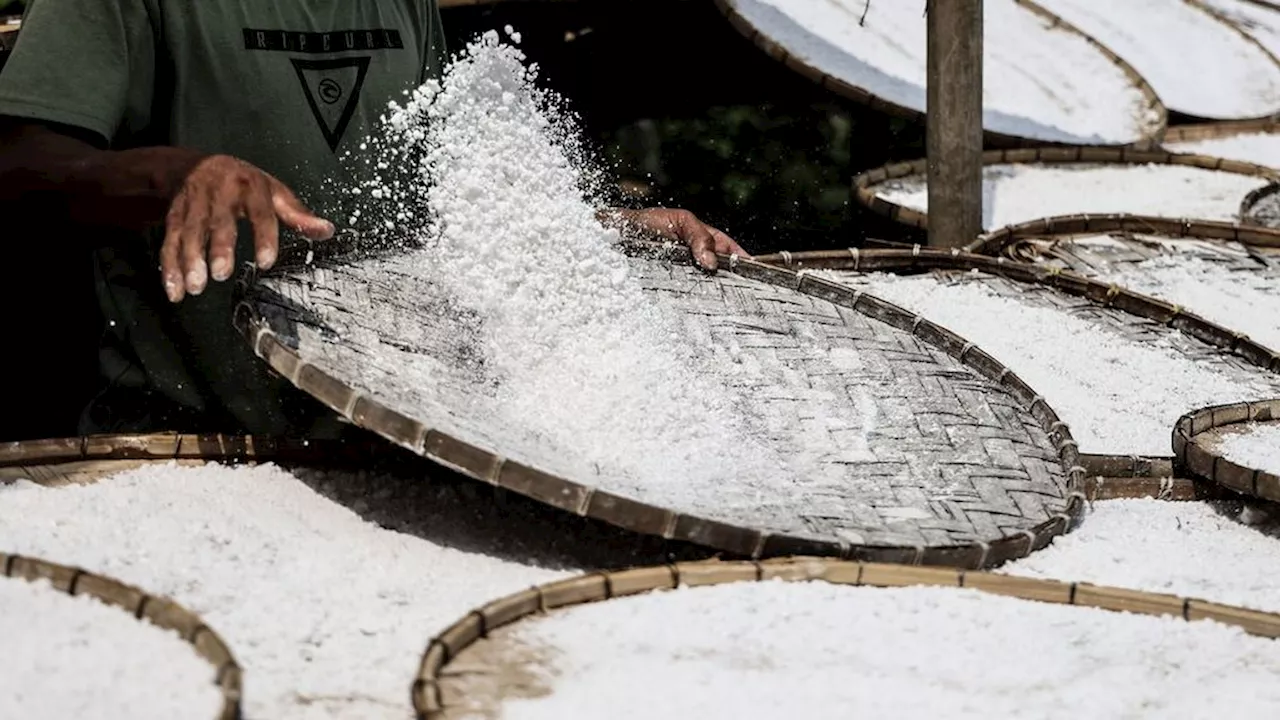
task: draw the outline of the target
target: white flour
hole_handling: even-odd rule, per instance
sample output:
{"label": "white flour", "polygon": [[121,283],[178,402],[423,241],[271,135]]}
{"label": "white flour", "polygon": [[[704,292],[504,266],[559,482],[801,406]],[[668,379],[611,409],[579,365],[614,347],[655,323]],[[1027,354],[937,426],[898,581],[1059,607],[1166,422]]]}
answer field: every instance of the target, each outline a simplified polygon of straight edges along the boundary
{"label": "white flour", "polygon": [[1078,530],[1055,538],[1049,547],[1001,568],[1009,574],[1074,582],[1085,582],[1195,598],[1280,613],[1280,540],[1226,517],[1206,503],[1134,499],[1097,502]]}
{"label": "white flour", "polygon": [[958,333],[1006,365],[1043,396],[1069,426],[1083,453],[1172,455],[1171,432],[1178,418],[1187,412],[1210,405],[1265,397],[1276,389],[1263,370],[1258,370],[1258,380],[1243,384],[1178,352],[1164,340],[1138,343],[1109,328],[1061,310],[1036,305],[1023,298],[1001,294],[974,276],[945,280],[933,275],[904,276],[877,274],[834,273],[836,278],[911,310]]}
{"label": "white flour", "polygon": [[[561,573],[448,547],[374,526],[274,466],[227,468],[215,465],[193,468],[158,465],[127,472],[92,485],[51,489],[28,483],[0,487],[0,547],[105,574],[175,600],[192,610],[219,632],[245,670],[245,708],[248,718],[378,720],[409,717],[408,692],[419,658],[429,639],[466,611],[493,598],[560,577]],[[213,717],[212,713],[182,713],[166,717]],[[145,680],[128,688],[152,688]],[[0,712],[3,717],[41,717]]]}
{"label": "white flour", "polygon": [[1274,349],[1280,349],[1280,287],[1275,272],[1249,272],[1230,268],[1223,263],[1179,252],[1171,242],[1170,252],[1138,263],[1121,263],[1101,269],[1100,279],[1183,306],[1189,311],[1237,332],[1243,332],[1259,343]]}
{"label": "white flour", "polygon": [[1280,133],[1264,132],[1253,132],[1223,137],[1181,142],[1164,142],[1165,148],[1174,152],[1199,154],[1253,163],[1280,169]]}
{"label": "white flour", "polygon": [[1274,718],[1280,711],[1280,644],[1213,623],[1141,616],[1019,600],[960,589],[843,587],[826,584],[769,582],[683,589],[574,607],[522,624],[513,639],[553,653],[543,672],[552,690],[545,698],[505,701],[503,716],[509,720],[600,717],[711,720],[753,717],[810,717],[943,718],[957,720],[1023,717],[1048,720],[1081,718],[1186,719],[1216,717],[1228,706],[1232,718]]}
{"label": "white flour", "polygon": [[1240,431],[1223,433],[1218,449],[1222,456],[1240,466],[1280,475],[1280,423],[1250,423],[1239,427]]}
{"label": "white flour", "polygon": [[[1237,221],[1240,202],[1251,191],[1268,183],[1265,179],[1232,173],[1175,165],[1010,164],[987,166],[983,172],[983,228],[992,229],[1056,215],[1122,213],[1226,221]],[[922,211],[928,210],[927,180],[921,175],[882,184],[876,188],[877,194],[892,202]]]}
{"label": "white flour", "polygon": [[[984,4],[984,125],[989,130],[1041,140],[1088,144],[1125,144],[1141,139],[1156,118],[1148,117],[1143,97],[1118,66],[1080,36],[1058,28],[1010,0],[988,0]],[[730,4],[764,35],[816,68],[892,102],[921,111],[925,110],[926,34],[924,3],[899,0],[864,0],[731,0]]]}
{"label": "white flour", "polygon": [[[175,718],[210,720],[219,713],[223,699],[214,683],[215,669],[173,631],[163,630],[87,596],[72,597],[51,587],[46,580],[36,583],[0,577],[0,718],[79,718],[83,720],[171,720]],[[0,547],[5,534],[0,531]]]}
{"label": "white flour", "polygon": [[1280,12],[1260,6],[1246,0],[1201,0],[1207,6],[1225,16],[1227,20],[1256,40],[1269,51],[1274,54],[1280,53]]}
{"label": "white flour", "polygon": [[1105,0],[1037,0],[1042,5],[1098,40],[1127,61],[1148,80],[1169,109],[1204,118],[1221,119],[1260,117],[1280,111],[1280,68],[1261,48],[1248,42],[1229,26],[1203,10],[1180,0],[1126,0],[1122,3]]}

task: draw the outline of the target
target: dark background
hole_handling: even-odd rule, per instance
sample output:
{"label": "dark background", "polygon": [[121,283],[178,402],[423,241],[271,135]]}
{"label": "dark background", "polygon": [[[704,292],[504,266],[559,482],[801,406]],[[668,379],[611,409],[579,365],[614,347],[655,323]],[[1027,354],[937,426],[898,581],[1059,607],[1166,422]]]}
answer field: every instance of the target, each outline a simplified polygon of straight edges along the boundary
{"label": "dark background", "polygon": [[[564,96],[579,119],[589,145],[629,192],[622,200],[630,204],[685,207],[734,236],[752,253],[860,245],[866,236],[901,240],[905,231],[852,204],[849,188],[852,174],[895,160],[924,156],[924,122],[891,118],[837,97],[775,62],[735,30],[709,0],[555,0],[449,8],[442,11],[450,49],[456,51],[479,32],[510,25],[522,35],[521,49],[542,68],[543,84]],[[0,364],[6,384],[0,403],[0,441],[74,435],[78,413],[96,386],[96,348],[100,332],[88,259],[67,258],[66,241],[53,230],[15,232],[0,212],[6,253],[0,267],[0,304],[4,309]],[[0,15],[21,13],[21,3],[0,1]]]}

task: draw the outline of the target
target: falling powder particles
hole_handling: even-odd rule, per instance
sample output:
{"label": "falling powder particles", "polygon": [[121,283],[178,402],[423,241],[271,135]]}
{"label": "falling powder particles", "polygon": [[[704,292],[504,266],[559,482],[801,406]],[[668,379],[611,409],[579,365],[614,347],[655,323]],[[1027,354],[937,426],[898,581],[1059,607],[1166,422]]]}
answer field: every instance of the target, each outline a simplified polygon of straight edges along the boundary
{"label": "falling powder particles", "polygon": [[1191,410],[1217,404],[1254,399],[1276,392],[1276,384],[1259,369],[1257,379],[1240,380],[1181,353],[1164,338],[1139,343],[1115,330],[1055,307],[1038,305],[1021,296],[998,291],[985,281],[991,277],[975,273],[952,277],[835,273],[833,277],[904,307],[942,325],[984,349],[1038,391],[1068,425],[1082,453],[1172,455],[1171,432],[1178,418]]}
{"label": "falling powder particles", "polygon": [[522,623],[505,642],[526,646],[548,658],[537,668],[551,692],[535,699],[507,699],[501,706],[505,720],[575,717],[729,719],[748,717],[900,717],[956,720],[1019,717],[1068,720],[1081,717],[1185,719],[1215,717],[1227,706],[1233,718],[1274,718],[1280,711],[1280,643],[1215,623],[1133,615],[1027,601],[961,589],[923,587],[888,589],[809,583],[764,582],[681,589],[579,606]]}
{"label": "falling powder particles", "polygon": [[[1128,144],[1144,137],[1159,123],[1139,90],[1119,66],[1082,36],[1064,29],[1013,0],[988,0],[984,5],[984,127],[991,131],[1046,141],[1080,144]],[[768,39],[781,45],[789,55],[872,95],[921,112],[925,111],[926,21],[923,2],[853,0],[730,0],[729,4]]]}
{"label": "falling powder particles", "polygon": [[1079,529],[1055,538],[1048,547],[1003,567],[1000,571],[1015,575],[1073,582],[1086,582],[1199,599],[1280,613],[1280,539],[1235,521],[1218,508],[1204,502],[1172,502],[1149,499],[1126,499],[1095,502]]}
{"label": "falling powder particles", "polygon": [[[425,644],[458,616],[491,599],[558,578],[564,573],[458,549],[375,526],[277,467],[182,467],[161,463],[126,472],[91,485],[48,488],[26,482],[0,486],[0,547],[105,574],[179,601],[220,633],[245,671],[245,710],[248,718],[338,720],[380,720],[410,717],[408,689]],[[209,713],[181,712],[166,717],[214,717]],[[5,717],[36,717],[53,715],[0,713]]]}
{"label": "falling powder particles", "polygon": [[1223,432],[1217,447],[1218,452],[1225,458],[1242,467],[1259,470],[1276,475],[1280,475],[1280,423],[1248,423],[1230,427],[1232,432]]}
{"label": "falling powder particles", "polygon": [[1242,119],[1269,115],[1280,111],[1280,69],[1264,49],[1250,42],[1232,27],[1191,2],[1163,0],[1127,0],[1121,4],[1109,0],[1038,0],[1038,3],[1090,35],[1131,64],[1151,85],[1170,110],[1210,119]]}
{"label": "falling powder particles", "polygon": [[1099,279],[1182,306],[1187,310],[1234,331],[1243,333],[1265,346],[1280,350],[1280,280],[1274,271],[1264,271],[1260,264],[1258,272],[1248,272],[1229,266],[1223,262],[1180,252],[1170,247],[1170,252],[1136,263],[1117,263],[1101,269]]}
{"label": "falling powder particles", "polygon": [[[30,582],[0,577],[0,715],[4,718],[79,718],[85,720],[170,720],[174,718],[211,719],[219,716],[223,699],[215,683],[215,669],[174,632],[161,629],[87,596],[70,596],[52,587],[47,581]],[[6,531],[0,531],[0,546],[4,546]]]}
{"label": "falling powder particles", "polygon": [[1280,133],[1266,132],[1252,132],[1205,139],[1177,141],[1164,143],[1164,147],[1173,152],[1205,155],[1250,163],[1280,169]]}
{"label": "falling powder particles", "polygon": [[[1265,178],[1185,166],[1152,164],[1114,165],[1071,164],[1008,164],[985,166],[983,173],[983,227],[989,230],[1047,217],[1087,213],[1094,214],[1120,213],[1220,221],[1236,221],[1241,202],[1250,191],[1268,184]],[[876,186],[876,193],[887,201],[926,212],[928,208],[927,181],[923,176],[913,176]]]}

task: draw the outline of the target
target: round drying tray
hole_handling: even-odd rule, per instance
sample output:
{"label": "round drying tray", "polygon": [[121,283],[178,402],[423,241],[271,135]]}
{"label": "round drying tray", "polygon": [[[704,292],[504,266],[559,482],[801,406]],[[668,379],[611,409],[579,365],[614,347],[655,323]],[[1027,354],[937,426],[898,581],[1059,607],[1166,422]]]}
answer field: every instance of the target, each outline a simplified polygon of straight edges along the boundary
{"label": "round drying tray", "polygon": [[1238,628],[1251,635],[1266,638],[1280,638],[1280,615],[1181,597],[1111,587],[956,570],[800,558],[773,562],[701,562],[592,574],[536,587],[492,602],[473,611],[431,640],[425,651],[412,690],[413,705],[420,720],[455,717],[480,710],[522,679],[509,658],[498,658],[501,643],[522,620],[569,607],[656,591],[744,582],[784,581],[793,582],[818,581],[839,585],[890,588],[921,586],[974,589],[991,594],[1039,602],[1155,616],[1169,616],[1190,621],[1209,619]]}
{"label": "round drying tray", "polygon": [[1081,214],[1043,218],[1008,226],[986,233],[963,249],[968,252],[993,255],[1000,254],[1015,259],[1037,259],[1040,255],[1026,246],[1040,240],[1078,236],[1108,234],[1127,236],[1154,236],[1170,239],[1182,239],[1194,241],[1228,241],[1259,248],[1280,248],[1280,229],[1241,223],[1183,219],[1126,214]]}
{"label": "round drying tray", "polygon": [[31,581],[46,580],[54,589],[72,596],[88,596],[125,611],[160,628],[174,631],[216,669],[215,681],[223,698],[218,720],[239,720],[242,688],[242,672],[224,640],[195,614],[167,598],[151,596],[139,589],[111,578],[36,558],[0,552],[0,569],[5,577]]}
{"label": "round drying tray", "polygon": [[[1000,228],[1047,217],[1127,213],[1172,218],[1181,223],[1186,215],[1199,215],[1198,220],[1227,222],[1239,220],[1242,200],[1252,192],[1280,178],[1280,171],[1246,162],[1196,155],[1177,154],[1164,151],[1098,147],[1050,147],[990,151],[983,154],[984,173],[983,226],[986,234],[998,233]],[[860,174],[852,180],[856,200],[873,211],[916,229],[927,229],[927,160],[890,164]],[[1150,186],[1161,173],[1184,184],[1201,175],[1209,200],[1197,196],[1160,194],[1141,203],[1132,193],[1133,187]],[[1025,182],[1039,181],[1043,186],[1030,186],[1023,197],[1001,196],[1000,186],[1016,187],[1020,177]],[[1079,175],[1097,169],[1097,181],[1111,184],[1088,189]],[[1097,200],[1081,200],[1079,196],[1090,190],[1103,196]],[[1193,213],[1182,212],[1188,200],[1201,204]]]}
{"label": "round drying tray", "polygon": [[[984,123],[988,142],[1003,147],[1067,144],[1154,146],[1166,123],[1167,111],[1147,81],[1117,54],[1031,0],[1003,0],[987,4],[987,96]],[[925,108],[925,18],[919,9],[907,11],[892,5],[876,5],[843,0],[818,7],[796,2],[792,7],[829,15],[804,19],[774,3],[757,0],[715,0],[732,25],[768,55],[804,77],[840,95],[895,116],[923,120]],[[875,47],[876,33],[866,27],[876,23],[878,12],[910,12],[913,33],[885,38],[886,51],[901,62],[903,54],[913,57],[915,77],[903,78],[901,65],[879,68],[873,60],[850,49]],[[1067,128],[1058,125],[1069,119],[1047,112],[1071,103],[1081,114],[1108,114],[1131,125],[1128,132],[1103,139],[1094,126],[1077,121]],[[1099,83],[1073,83],[1070,79],[1109,71],[1116,76],[1116,90],[1125,90],[1114,97],[1099,98]],[[1010,104],[1027,96],[1043,95],[1043,102],[1030,103],[1017,114]],[[1038,41],[1028,41],[1028,34],[1037,35]],[[860,42],[857,36],[865,32],[869,36]]]}
{"label": "round drying tray", "polygon": [[981,568],[1027,554],[1075,525],[1084,509],[1076,451],[1069,432],[1040,395],[990,357],[948,331],[886,302],[833,283],[753,261],[722,257],[722,271],[710,276],[691,266],[685,251],[667,255],[639,252],[628,257],[634,278],[678,320],[683,343],[735,348],[736,367],[763,367],[733,392],[753,427],[769,428],[762,441],[809,470],[756,481],[786,483],[775,490],[724,478],[698,503],[671,499],[662,488],[610,477],[611,468],[576,469],[573,446],[537,447],[509,425],[496,422],[495,385],[471,374],[487,350],[463,331],[440,327],[461,315],[437,286],[418,272],[411,253],[281,268],[246,285],[236,322],[257,354],[284,377],[363,428],[481,482],[520,494],[561,510],[636,531],[754,558],[800,554]]}
{"label": "round drying tray", "polygon": [[[776,254],[758,257],[758,261],[788,267],[798,271],[831,270],[863,273],[884,272],[903,274],[935,272],[965,280],[983,282],[993,293],[1084,319],[1136,344],[1156,343],[1245,387],[1267,387],[1280,382],[1269,373],[1280,373],[1280,355],[1257,342],[1176,306],[1116,285],[1104,283],[1057,268],[1016,262],[996,257],[953,251],[928,250],[917,246],[910,250],[862,250],[854,249]],[[1129,462],[1130,455],[1152,455],[1141,451],[1118,454],[1083,454],[1082,465]],[[1133,400],[1142,403],[1160,402],[1155,398]]]}
{"label": "round drying tray", "polygon": [[1280,502],[1280,476],[1272,472],[1244,466],[1223,456],[1220,445],[1229,434],[1239,432],[1254,423],[1269,423],[1280,420],[1280,399],[1273,399],[1205,408],[1189,413],[1178,421],[1173,434],[1176,463],[1187,474],[1214,482],[1234,492],[1266,500]]}

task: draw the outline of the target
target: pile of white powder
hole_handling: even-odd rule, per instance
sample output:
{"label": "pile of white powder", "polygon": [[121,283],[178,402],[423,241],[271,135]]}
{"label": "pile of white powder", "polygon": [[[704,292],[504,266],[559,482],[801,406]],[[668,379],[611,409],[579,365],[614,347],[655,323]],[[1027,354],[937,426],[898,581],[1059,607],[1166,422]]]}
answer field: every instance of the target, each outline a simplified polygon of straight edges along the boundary
{"label": "pile of white powder", "polygon": [[1166,149],[1174,152],[1199,154],[1252,163],[1280,169],[1280,133],[1264,132],[1253,132],[1206,139],[1164,143]]}
{"label": "pile of white powder", "polygon": [[1232,432],[1224,432],[1217,448],[1223,457],[1243,467],[1280,475],[1280,423],[1249,423]]}
{"label": "pile of white powder", "polygon": [[[1041,140],[1081,144],[1123,144],[1138,141],[1157,120],[1146,108],[1144,96],[1119,67],[1083,37],[1055,25],[1012,0],[988,0],[984,5],[984,127],[993,131]],[[926,51],[926,20],[923,1],[887,0],[730,0],[730,5],[767,38],[781,45],[789,54],[822,71],[891,102],[923,112],[925,108]]]}
{"label": "pile of white powder", "polygon": [[[1008,164],[986,166],[983,171],[983,228],[992,229],[1057,215],[1123,213],[1167,217],[1223,221],[1237,220],[1240,203],[1249,192],[1268,183],[1264,178],[1185,166],[1152,164],[1118,165],[1074,164]],[[876,193],[888,201],[924,212],[928,209],[927,179],[921,175],[885,183],[876,188]]]}
{"label": "pile of white powder", "polygon": [[[152,465],[89,485],[51,489],[28,483],[0,487],[0,547],[103,573],[184,604],[219,632],[245,670],[245,711],[250,718],[376,720],[410,717],[407,693],[426,643],[461,615],[490,600],[565,574],[450,546],[373,526],[275,466],[240,467]],[[167,695],[167,672],[188,672],[168,658],[190,650],[157,648],[155,653],[139,653],[127,687]],[[0,611],[0,622],[14,623],[10,636],[37,643],[26,622]],[[55,717],[51,714],[5,713],[5,672],[0,679],[0,717]],[[93,644],[86,656],[101,661],[117,651]],[[181,712],[163,717],[212,717],[212,713]],[[205,663],[201,682],[212,674]],[[151,657],[166,657],[165,663],[153,664]]]}
{"label": "pile of white powder", "polygon": [[[170,720],[177,718],[208,720],[219,716],[223,698],[215,684],[215,669],[173,631],[163,630],[87,596],[70,596],[43,582],[0,578],[0,707],[0,718],[82,718],[86,720]],[[8,545],[8,527],[0,522],[0,545]],[[8,493],[0,486],[0,493],[6,501]]]}
{"label": "pile of white powder", "polygon": [[1170,110],[1207,118],[1220,119],[1260,117],[1280,111],[1280,69],[1263,49],[1247,41],[1232,28],[1190,2],[1162,0],[1127,0],[1121,4],[1110,0],[1036,0],[1040,4],[1093,37],[1130,63],[1151,85]]}
{"label": "pile of white powder", "polygon": [[961,589],[923,588],[884,589],[812,583],[766,582],[683,589],[575,607],[522,624],[510,639],[540,650],[550,658],[540,670],[552,692],[542,698],[505,701],[502,716],[510,720],[575,717],[726,719],[749,717],[895,717],[958,720],[1020,717],[1071,720],[1081,717],[1187,719],[1219,716],[1227,707],[1232,718],[1274,718],[1280,711],[1280,644],[1223,625],[1032,602]]}
{"label": "pile of white powder", "polygon": [[1003,567],[1000,571],[1022,576],[1106,585],[1208,600],[1273,612],[1280,612],[1280,540],[1234,520],[1208,503],[1159,501],[1152,499],[1130,499],[1096,502],[1078,530],[1056,537],[1047,548]]}
{"label": "pile of white powder", "polygon": [[1278,389],[1260,369],[1255,380],[1242,382],[1186,356],[1165,341],[1138,342],[1112,329],[1063,311],[996,290],[980,275],[945,278],[935,275],[900,276],[888,274],[833,273],[837,279],[856,286],[941,324],[990,353],[1036,390],[1070,427],[1082,453],[1171,455],[1171,429],[1182,414],[1205,406],[1267,397]]}
{"label": "pile of white powder", "polygon": [[1266,7],[1251,0],[1201,0],[1206,6],[1219,13],[1238,28],[1257,41],[1274,55],[1280,53],[1280,13],[1273,7]]}

